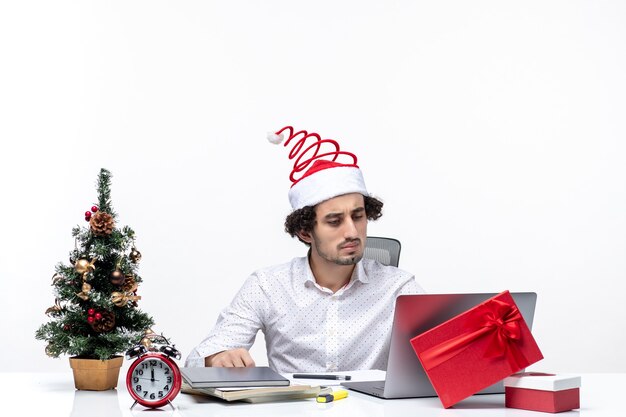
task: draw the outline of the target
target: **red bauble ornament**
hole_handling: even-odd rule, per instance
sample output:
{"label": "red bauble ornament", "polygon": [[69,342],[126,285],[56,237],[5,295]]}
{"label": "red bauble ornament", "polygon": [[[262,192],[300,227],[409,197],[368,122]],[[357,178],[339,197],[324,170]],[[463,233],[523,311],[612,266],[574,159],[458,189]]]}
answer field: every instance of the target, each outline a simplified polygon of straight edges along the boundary
{"label": "red bauble ornament", "polygon": [[93,316],[95,312],[95,309],[91,308],[89,309],[88,310],[88,315]]}
{"label": "red bauble ornament", "polygon": [[91,218],[89,217],[85,217],[85,221],[88,222],[89,222]]}
{"label": "red bauble ornament", "polygon": [[85,217],[91,217],[92,213],[90,211],[86,211],[85,213]]}
{"label": "red bauble ornament", "polygon": [[100,313],[95,313],[95,320],[97,321],[101,319],[102,318],[102,314]]}
{"label": "red bauble ornament", "polygon": [[91,209],[92,212],[94,213],[98,211],[98,207],[96,206],[92,206]]}
{"label": "red bauble ornament", "polygon": [[88,323],[90,323],[90,324],[94,322],[94,318],[93,316],[89,316],[87,319]]}

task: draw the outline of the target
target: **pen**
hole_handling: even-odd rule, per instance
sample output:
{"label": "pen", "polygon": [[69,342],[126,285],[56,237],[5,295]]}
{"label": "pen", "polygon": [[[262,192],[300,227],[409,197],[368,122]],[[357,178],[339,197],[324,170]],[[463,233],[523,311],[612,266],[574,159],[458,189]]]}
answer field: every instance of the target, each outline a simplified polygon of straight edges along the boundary
{"label": "pen", "polygon": [[342,399],[347,397],[348,395],[348,391],[344,390],[339,390],[335,391],[330,394],[323,395],[319,395],[317,398],[317,402],[322,403],[326,403]]}
{"label": "pen", "polygon": [[351,380],[351,376],[347,375],[341,375],[319,374],[293,374],[293,378],[296,379],[314,379],[337,380]]}

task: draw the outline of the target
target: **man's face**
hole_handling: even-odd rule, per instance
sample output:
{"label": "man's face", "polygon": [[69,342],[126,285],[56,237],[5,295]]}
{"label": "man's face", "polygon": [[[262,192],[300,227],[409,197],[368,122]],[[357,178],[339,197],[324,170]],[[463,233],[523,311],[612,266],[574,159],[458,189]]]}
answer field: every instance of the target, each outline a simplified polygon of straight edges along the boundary
{"label": "man's face", "polygon": [[325,260],[340,265],[353,265],[362,259],[366,239],[367,227],[367,218],[364,205],[364,196],[358,193],[352,193],[333,198],[317,205],[316,210],[316,221],[311,236],[311,250]]}

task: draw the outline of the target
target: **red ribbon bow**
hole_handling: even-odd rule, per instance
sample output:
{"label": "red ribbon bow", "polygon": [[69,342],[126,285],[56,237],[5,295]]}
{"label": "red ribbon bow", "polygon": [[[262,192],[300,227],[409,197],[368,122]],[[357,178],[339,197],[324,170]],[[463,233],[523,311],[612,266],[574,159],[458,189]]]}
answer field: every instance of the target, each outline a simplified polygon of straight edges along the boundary
{"label": "red ribbon bow", "polygon": [[478,308],[468,321],[467,326],[470,330],[466,333],[462,334],[423,351],[420,355],[424,369],[427,371],[456,356],[466,349],[476,340],[482,337],[487,337],[491,338],[484,355],[487,359],[505,356],[513,369],[519,370],[528,364],[528,360],[518,346],[522,336],[520,326],[520,322],[523,318],[516,305],[493,299],[487,302]]}

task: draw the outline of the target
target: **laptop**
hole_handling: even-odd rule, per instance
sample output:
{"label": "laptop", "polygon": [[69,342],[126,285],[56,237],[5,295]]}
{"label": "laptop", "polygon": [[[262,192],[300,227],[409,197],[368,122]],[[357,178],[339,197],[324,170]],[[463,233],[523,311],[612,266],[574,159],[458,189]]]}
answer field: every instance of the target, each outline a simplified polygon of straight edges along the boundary
{"label": "laptop", "polygon": [[291,382],[268,367],[236,367],[232,368],[214,367],[182,367],[180,369],[183,379],[191,388],[240,387],[249,387],[288,386]]}
{"label": "laptop", "polygon": [[[397,297],[393,322],[386,377],[384,381],[342,382],[342,385],[350,389],[385,399],[427,397],[437,396],[410,343],[410,339],[462,313],[488,299],[498,294],[496,293],[468,293],[466,294],[428,294],[402,295]],[[529,328],[532,329],[537,294],[533,292],[519,292],[511,294]],[[478,394],[504,393],[503,383],[499,382],[479,392]]]}

